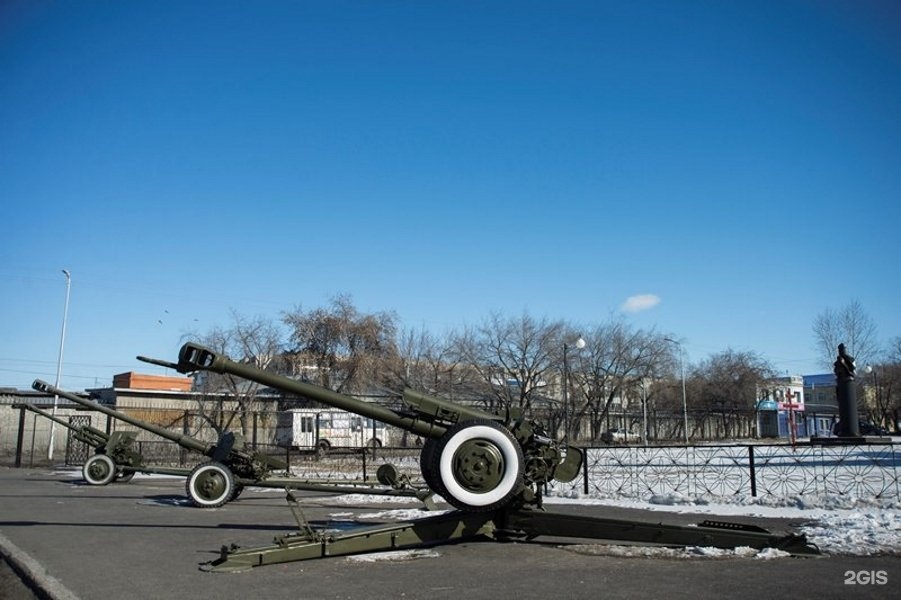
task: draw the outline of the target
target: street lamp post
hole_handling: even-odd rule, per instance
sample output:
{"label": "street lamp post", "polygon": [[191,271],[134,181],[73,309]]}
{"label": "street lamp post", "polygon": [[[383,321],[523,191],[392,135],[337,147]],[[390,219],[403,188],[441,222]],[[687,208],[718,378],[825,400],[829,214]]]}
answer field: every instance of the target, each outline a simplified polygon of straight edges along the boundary
{"label": "street lamp post", "polygon": [[678,346],[679,351],[682,386],[682,398],[684,437],[685,445],[689,445],[688,422],[686,388],[684,362],[684,353],[682,344],[674,339],[668,338],[663,339]]}
{"label": "street lamp post", "polygon": [[[564,437],[569,441],[570,425],[568,394],[568,353],[569,345],[564,341],[563,348],[563,397]],[[583,349],[586,345],[586,341],[580,336],[575,340],[574,345],[576,349]]]}
{"label": "street lamp post", "polygon": [[647,392],[645,379],[643,377],[641,381],[642,401],[642,440],[644,445],[647,446],[649,442],[648,437],[647,406]]}
{"label": "street lamp post", "polygon": [[[66,294],[58,358],[55,385],[58,388],[60,384],[63,355],[66,331],[71,282],[71,273],[63,268],[62,272],[66,278]],[[53,459],[55,436],[55,422],[51,419],[51,425],[49,443],[47,456],[49,461]],[[52,412],[53,416],[56,416],[58,404],[58,396],[54,394],[54,402]]]}

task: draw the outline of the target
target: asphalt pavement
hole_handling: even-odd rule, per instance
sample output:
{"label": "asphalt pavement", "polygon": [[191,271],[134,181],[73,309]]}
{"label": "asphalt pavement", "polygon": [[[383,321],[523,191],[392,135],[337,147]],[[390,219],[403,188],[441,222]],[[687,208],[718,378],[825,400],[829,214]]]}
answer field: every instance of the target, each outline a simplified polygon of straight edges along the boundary
{"label": "asphalt pavement", "polygon": [[[901,556],[754,559],[750,558],[632,558],[593,553],[599,544],[568,546],[555,541],[507,543],[480,541],[440,545],[402,560],[366,560],[338,557],[260,567],[239,573],[202,572],[200,565],[216,558],[222,545],[259,546],[271,543],[274,536],[297,528],[282,492],[250,488],[235,501],[217,509],[196,509],[185,500],[184,479],[136,477],[132,482],[98,487],[85,485],[74,471],[0,468],[0,552],[26,580],[48,597],[60,600],[131,599],[217,599],[245,598],[287,599],[405,599],[604,598],[721,598],[767,600],[778,598],[895,598],[901,578]],[[337,504],[333,495],[300,492],[305,517],[313,522],[332,521],[398,508],[400,504]],[[696,523],[710,517],[591,506],[568,507],[564,510],[599,516],[681,524]],[[28,589],[0,567],[0,598],[30,598]],[[784,520],[723,517],[761,525],[773,531],[789,532],[799,524]],[[884,577],[848,577],[861,572],[884,573]]]}

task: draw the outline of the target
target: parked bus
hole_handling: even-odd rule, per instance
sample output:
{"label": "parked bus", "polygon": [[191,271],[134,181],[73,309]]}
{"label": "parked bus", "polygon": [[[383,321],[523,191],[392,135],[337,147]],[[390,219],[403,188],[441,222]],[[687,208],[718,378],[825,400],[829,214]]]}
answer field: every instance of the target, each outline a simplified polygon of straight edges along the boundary
{"label": "parked bus", "polygon": [[333,450],[358,450],[366,448],[381,448],[385,441],[386,425],[378,421],[341,410],[323,410],[311,408],[289,409],[278,414],[276,440],[279,445],[305,451],[315,451],[322,456]]}

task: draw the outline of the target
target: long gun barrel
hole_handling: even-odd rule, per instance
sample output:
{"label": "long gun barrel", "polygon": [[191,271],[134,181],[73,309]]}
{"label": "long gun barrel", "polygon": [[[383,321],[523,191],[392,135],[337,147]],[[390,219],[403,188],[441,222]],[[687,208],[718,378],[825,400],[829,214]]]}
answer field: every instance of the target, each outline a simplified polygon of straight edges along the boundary
{"label": "long gun barrel", "polygon": [[180,446],[204,454],[209,454],[216,445],[204,442],[183,434],[173,432],[164,428],[146,422],[110,408],[93,401],[85,399],[61,389],[37,378],[31,386],[36,390],[62,397],[80,405],[133,425],[141,429],[146,430],[166,439],[174,442]]}
{"label": "long gun barrel", "polygon": [[205,347],[189,343],[180,350],[178,364],[141,356],[136,357],[141,361],[170,368],[184,374],[202,371],[233,375],[317,401],[332,407],[344,410],[394,426],[427,438],[439,438],[444,435],[449,427],[460,421],[482,419],[501,422],[502,418],[494,414],[453,403],[408,389],[404,391],[403,401],[413,411],[409,413],[398,412],[377,404],[364,401],[324,388],[265,371],[254,366],[238,363]]}
{"label": "long gun barrel", "polygon": [[87,425],[77,426],[73,425],[65,420],[29,404],[22,404],[23,408],[50,420],[72,431],[76,439],[96,448],[102,446],[108,442],[110,437],[106,432]]}
{"label": "long gun barrel", "polygon": [[541,426],[512,411],[502,416],[409,390],[403,393],[404,409],[398,411],[269,372],[252,365],[238,363],[208,348],[191,343],[182,346],[176,363],[138,356],[139,360],[169,368],[185,374],[203,371],[236,376],[391,425],[425,437],[419,460],[425,482],[453,505],[463,510],[488,511],[511,504],[539,504],[542,485],[553,479],[564,482],[573,480],[580,472],[583,456],[579,449],[565,446],[552,440]]}

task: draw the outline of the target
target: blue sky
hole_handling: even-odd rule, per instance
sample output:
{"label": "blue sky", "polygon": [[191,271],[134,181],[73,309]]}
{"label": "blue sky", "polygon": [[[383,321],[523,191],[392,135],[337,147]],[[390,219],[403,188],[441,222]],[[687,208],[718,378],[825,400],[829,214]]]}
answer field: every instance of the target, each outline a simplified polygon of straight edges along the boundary
{"label": "blue sky", "polygon": [[[891,1],[617,2],[22,2],[0,4],[0,384],[27,388],[35,377],[54,380],[66,288],[62,268],[73,273],[61,385],[74,390],[108,384],[113,373],[145,369],[136,354],[174,358],[184,334],[230,324],[230,313],[278,318],[282,311],[321,306],[337,293],[349,293],[361,310],[395,310],[404,325],[439,332],[480,321],[493,311],[600,324],[621,313],[636,326],[678,337],[692,362],[728,348],[758,352],[791,374],[821,372],[811,330],[815,315],[858,299],[885,340],[901,335],[898,268],[901,185],[901,6]],[[644,294],[659,299],[637,312],[623,311],[628,299]]]}

